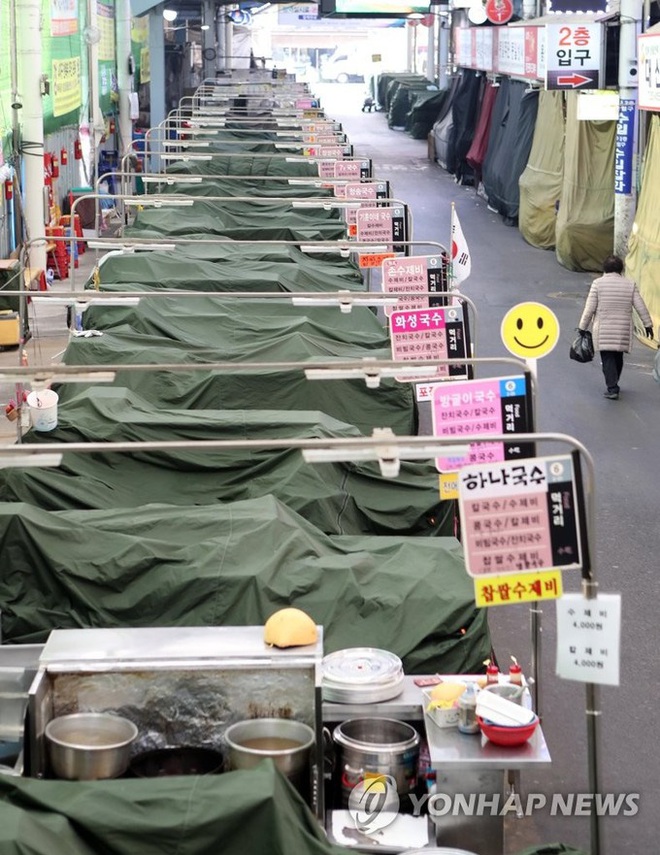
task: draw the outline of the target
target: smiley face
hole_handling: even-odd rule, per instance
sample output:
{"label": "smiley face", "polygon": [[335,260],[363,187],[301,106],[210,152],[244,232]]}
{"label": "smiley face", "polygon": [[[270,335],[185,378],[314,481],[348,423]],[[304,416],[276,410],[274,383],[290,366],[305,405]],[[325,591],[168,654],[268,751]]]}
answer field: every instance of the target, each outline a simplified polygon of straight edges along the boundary
{"label": "smiley face", "polygon": [[542,304],[534,302],[527,302],[518,304],[508,311],[504,317],[501,326],[501,338],[508,351],[514,355],[526,359],[535,359],[546,355],[552,351],[556,345],[559,338],[559,323],[555,314],[548,308]]}

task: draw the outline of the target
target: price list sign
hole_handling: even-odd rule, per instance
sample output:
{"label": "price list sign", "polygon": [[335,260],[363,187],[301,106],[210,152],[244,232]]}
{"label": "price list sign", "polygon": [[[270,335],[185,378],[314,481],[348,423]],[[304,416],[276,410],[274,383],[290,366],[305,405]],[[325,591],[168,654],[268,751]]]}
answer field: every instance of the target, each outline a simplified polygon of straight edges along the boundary
{"label": "price list sign", "polygon": [[371,177],[371,160],[362,160],[340,161],[334,162],[333,173],[333,177],[338,178],[357,179],[359,180]]}
{"label": "price list sign", "polygon": [[617,594],[598,594],[597,598],[589,599],[580,594],[570,593],[564,595],[557,603],[557,673],[561,678],[593,683],[615,685],[620,685],[621,596]]}
{"label": "price list sign", "polygon": [[[441,255],[431,256],[413,256],[384,261],[382,267],[382,276],[383,290],[388,293],[396,292],[400,293],[398,308],[409,309],[427,308],[432,305],[428,294],[447,290],[446,266]],[[385,309],[386,316],[392,314],[395,308],[388,305]]]}
{"label": "price list sign", "polygon": [[[450,381],[434,385],[432,415],[434,436],[463,441],[474,435],[533,432],[531,384],[527,375],[521,375],[483,380]],[[469,464],[497,462],[534,456],[535,451],[534,444],[514,441],[471,444],[468,455],[436,458],[436,466],[440,472],[449,472],[458,470]]]}
{"label": "price list sign", "polygon": [[369,183],[349,183],[335,187],[335,195],[343,197],[348,201],[357,203],[355,207],[348,207],[345,213],[349,236],[353,237],[357,236],[357,211],[361,208],[376,207],[377,201],[387,198],[387,182]]}
{"label": "price list sign", "polygon": [[377,208],[360,208],[357,213],[357,240],[379,244],[386,244],[385,252],[404,252],[404,246],[396,245],[397,241],[406,240],[405,215],[405,209],[403,205]]}
{"label": "price list sign", "polygon": [[470,465],[461,468],[458,476],[459,504],[467,571],[473,577],[530,571],[579,569],[582,565],[583,551],[580,534],[584,510],[580,476],[571,454],[492,464]]}
{"label": "price list sign", "polygon": [[[399,311],[393,312],[389,317],[392,355],[394,360],[401,361],[448,359],[459,359],[465,356],[465,339],[463,307],[456,307]],[[437,376],[466,376],[467,366],[458,362],[456,365],[437,366]],[[402,382],[414,382],[415,378],[402,378]]]}

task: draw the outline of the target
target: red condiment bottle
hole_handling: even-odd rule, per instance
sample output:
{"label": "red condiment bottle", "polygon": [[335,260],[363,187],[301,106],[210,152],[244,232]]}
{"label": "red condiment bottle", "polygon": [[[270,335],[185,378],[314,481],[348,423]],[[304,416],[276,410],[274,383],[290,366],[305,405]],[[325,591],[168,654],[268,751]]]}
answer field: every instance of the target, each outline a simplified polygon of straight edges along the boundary
{"label": "red condiment bottle", "polygon": [[522,668],[518,663],[515,657],[511,656],[512,662],[509,671],[509,680],[511,684],[518,685],[522,686]]}
{"label": "red condiment bottle", "polygon": [[486,685],[497,684],[499,681],[499,670],[496,664],[492,663],[491,660],[486,660],[484,664],[487,666],[486,673]]}

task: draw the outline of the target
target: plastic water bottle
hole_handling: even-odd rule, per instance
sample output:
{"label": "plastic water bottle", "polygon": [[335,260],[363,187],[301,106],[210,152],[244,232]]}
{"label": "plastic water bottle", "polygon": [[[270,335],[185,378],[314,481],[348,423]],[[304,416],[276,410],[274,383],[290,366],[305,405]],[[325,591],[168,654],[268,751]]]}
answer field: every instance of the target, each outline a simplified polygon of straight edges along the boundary
{"label": "plastic water bottle", "polygon": [[463,733],[470,734],[478,733],[480,728],[477,720],[476,711],[476,687],[474,683],[469,683],[465,691],[458,700],[458,709],[459,713],[458,724],[458,730]]}

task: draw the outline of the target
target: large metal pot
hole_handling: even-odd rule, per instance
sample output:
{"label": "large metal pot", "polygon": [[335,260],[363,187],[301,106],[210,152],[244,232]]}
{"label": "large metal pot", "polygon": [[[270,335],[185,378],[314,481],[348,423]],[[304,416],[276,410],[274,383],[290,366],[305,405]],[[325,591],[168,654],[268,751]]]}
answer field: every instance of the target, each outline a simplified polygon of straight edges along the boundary
{"label": "large metal pot", "polygon": [[46,725],[45,732],[53,772],[57,777],[72,780],[92,780],[114,778],[123,774],[129,766],[131,744],[137,738],[138,730],[135,724],[126,718],[107,713],[76,713],[55,718]]}
{"label": "large metal pot", "polygon": [[287,719],[269,718],[262,718],[242,721],[232,725],[225,730],[225,738],[228,748],[228,759],[230,768],[234,770],[252,769],[265,758],[271,758],[277,767],[296,787],[304,798],[309,798],[310,771],[310,754],[315,741],[315,734],[313,729],[304,723]]}
{"label": "large metal pot", "polygon": [[388,775],[394,779],[399,797],[407,795],[414,790],[416,784],[420,737],[413,727],[399,720],[383,718],[361,718],[346,721],[336,727],[332,735],[336,752],[335,773],[338,778],[337,783],[342,805],[346,807],[351,790],[366,778],[378,775]]}

